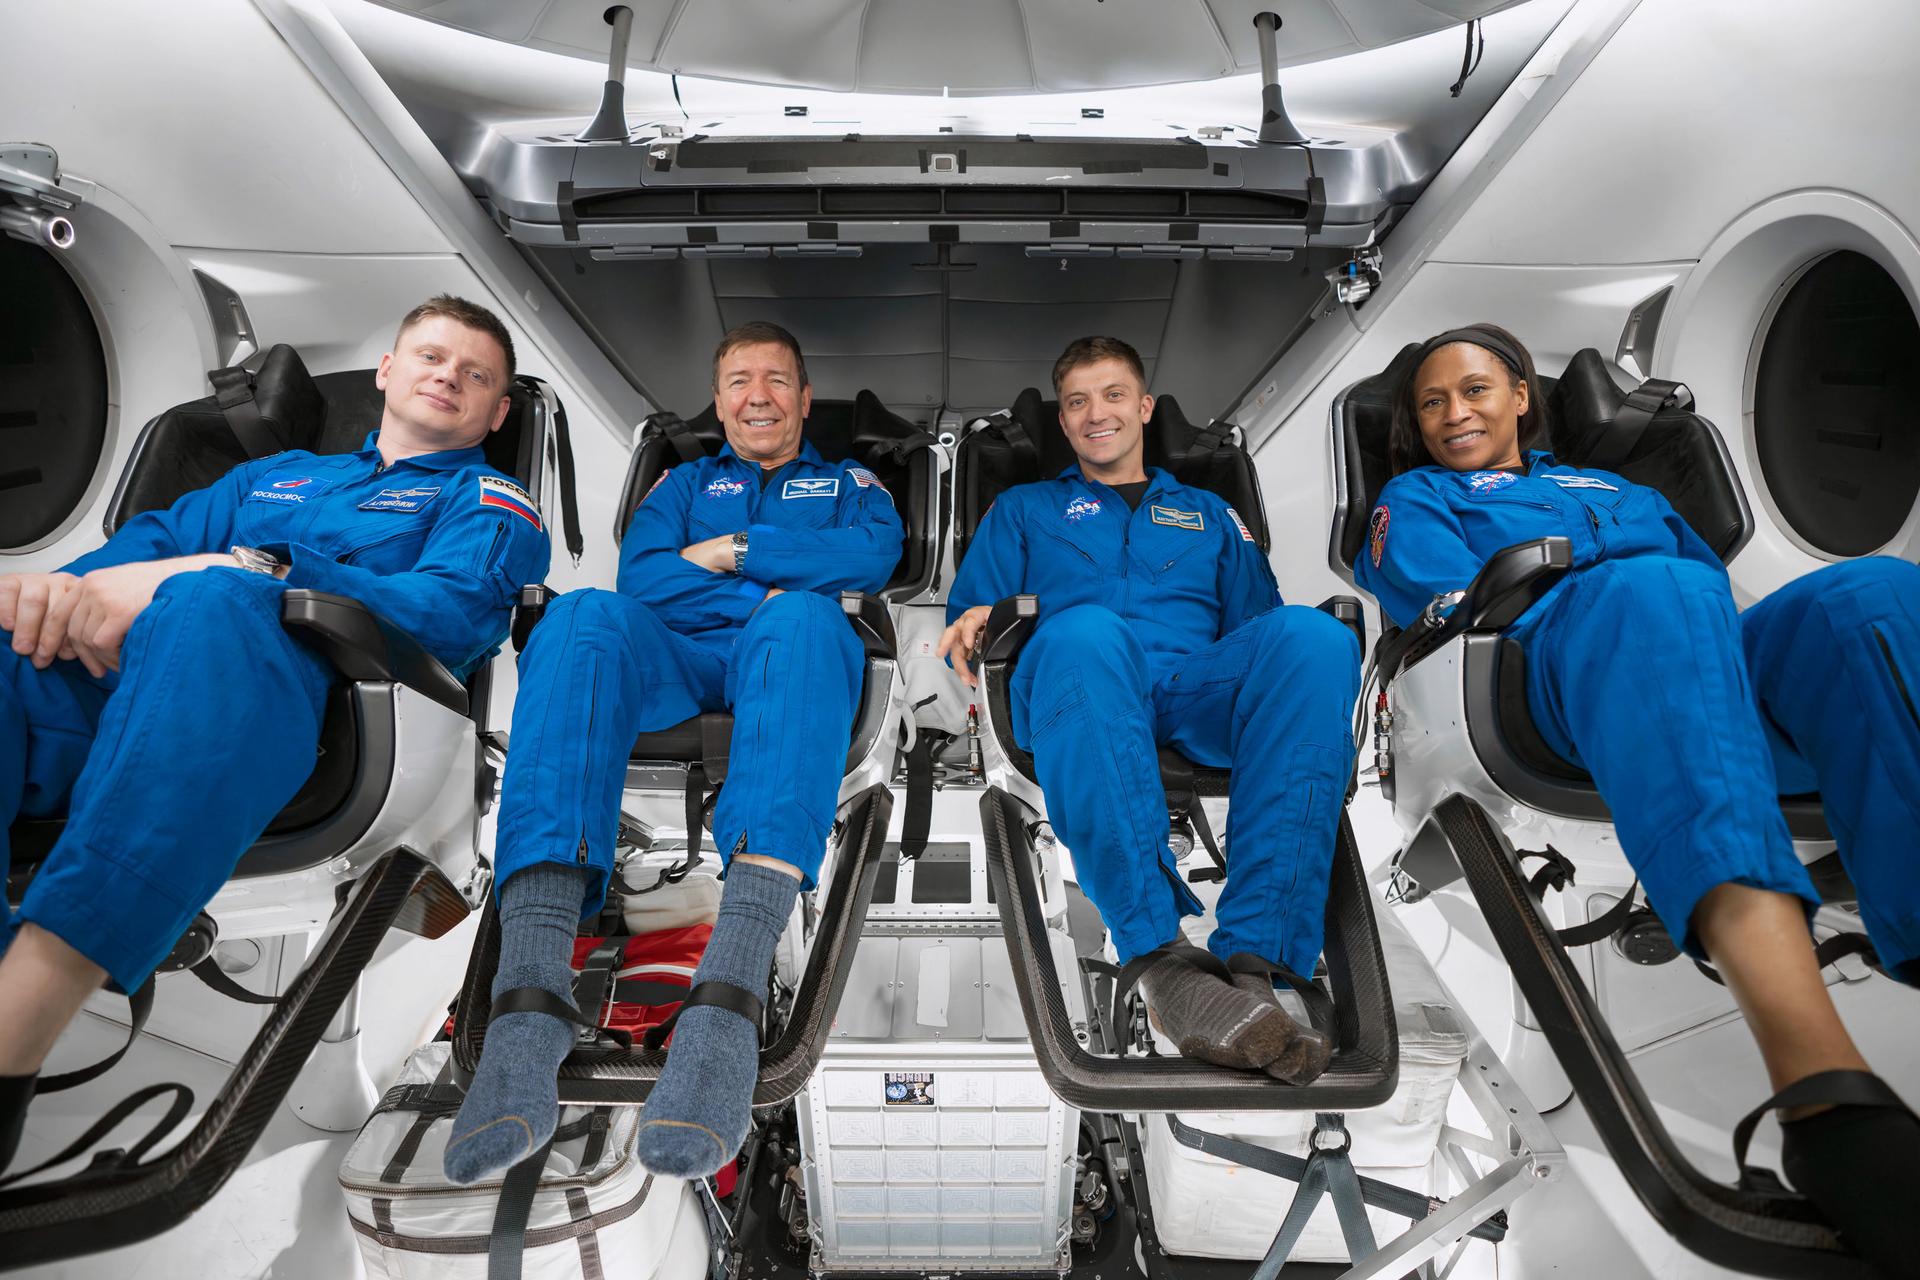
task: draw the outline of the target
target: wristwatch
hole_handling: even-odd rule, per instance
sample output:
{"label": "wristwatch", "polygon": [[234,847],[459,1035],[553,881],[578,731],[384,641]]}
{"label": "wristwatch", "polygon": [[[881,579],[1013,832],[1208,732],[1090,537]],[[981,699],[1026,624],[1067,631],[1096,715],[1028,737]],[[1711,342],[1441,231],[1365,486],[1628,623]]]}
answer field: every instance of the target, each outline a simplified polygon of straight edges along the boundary
{"label": "wristwatch", "polygon": [[748,533],[743,530],[734,533],[731,538],[733,555],[733,566],[735,574],[743,574],[748,550]]}
{"label": "wristwatch", "polygon": [[238,562],[241,568],[251,571],[277,577],[286,566],[274,556],[252,547],[236,545],[229,548],[229,552]]}

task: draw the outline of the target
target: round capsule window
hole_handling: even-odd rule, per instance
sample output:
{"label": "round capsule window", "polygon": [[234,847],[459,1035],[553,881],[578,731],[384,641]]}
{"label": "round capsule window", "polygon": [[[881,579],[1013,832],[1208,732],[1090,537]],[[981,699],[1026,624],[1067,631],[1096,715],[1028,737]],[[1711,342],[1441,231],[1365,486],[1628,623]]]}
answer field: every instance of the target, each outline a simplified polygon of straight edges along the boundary
{"label": "round capsule window", "polygon": [[104,447],[107,425],[107,374],[101,338],[85,299],[53,252],[0,235],[0,549],[29,547],[56,531],[84,498]]}
{"label": "round capsule window", "polygon": [[1920,492],[1920,323],[1898,282],[1870,256],[1841,250],[1816,261],[1789,286],[1766,331],[1755,382],[1754,419],[1759,467],[1775,507],[1790,529],[1809,546],[1839,558],[1876,552],[1894,538],[1905,523]]}

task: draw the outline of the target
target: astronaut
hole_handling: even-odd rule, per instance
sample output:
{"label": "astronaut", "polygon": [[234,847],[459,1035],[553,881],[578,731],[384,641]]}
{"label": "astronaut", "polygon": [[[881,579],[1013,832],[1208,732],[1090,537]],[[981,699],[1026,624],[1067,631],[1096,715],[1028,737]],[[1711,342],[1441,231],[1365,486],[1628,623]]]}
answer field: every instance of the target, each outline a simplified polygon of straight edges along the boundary
{"label": "astronaut", "polygon": [[1831,565],[1789,583],[1738,615],[1724,566],[1660,493],[1609,472],[1563,466],[1536,446],[1548,438],[1531,356],[1506,330],[1481,323],[1431,338],[1395,394],[1390,444],[1394,476],[1382,490],[1355,576],[1399,625],[1410,625],[1437,594],[1464,589],[1487,559],[1506,546],[1549,535],[1571,540],[1575,567],[1509,630],[1527,653],[1529,711],[1549,746],[1592,773],[1653,909],[1692,955],[1712,958],[1745,1015],[1777,1092],[1760,1110],[1782,1108],[1786,1174],[1864,1254],[1901,1275],[1911,1266],[1911,1224],[1920,1205],[1920,1123],[1867,1068],[1823,986],[1806,922],[1820,898],[1794,853],[1775,796],[1817,791],[1860,899],[1860,911],[1887,971],[1920,982],[1920,866],[1913,854],[1920,780],[1920,726],[1909,691],[1920,674],[1920,567],[1876,556]]}
{"label": "astronaut", "polygon": [[[976,679],[968,663],[994,602],[1019,592],[1039,595],[1041,618],[1017,665],[1011,690],[1014,739],[1031,750],[1053,827],[1072,852],[1081,885],[1103,917],[1123,966],[1137,960],[1150,1019],[1183,1053],[1301,1085],[1324,1071],[1331,1049],[1327,1036],[1294,1022],[1274,997],[1273,966],[1309,976],[1320,953],[1333,847],[1353,760],[1349,723],[1359,681],[1357,641],[1343,625],[1319,610],[1282,604],[1270,566],[1236,511],[1219,497],[1144,466],[1143,424],[1154,408],[1138,353],[1117,338],[1089,337],[1071,343],[1053,367],[1061,426],[1079,461],[1053,479],[1001,493],[983,521],[954,582],[939,651],[969,685]],[[1227,837],[1232,861],[1206,951],[1185,941],[1179,920],[1202,909],[1175,869],[1156,745],[1171,744],[1198,764],[1233,768]]]}
{"label": "astronaut", "polygon": [[66,816],[65,828],[0,937],[0,1168],[12,1154],[42,1061],[86,997],[109,979],[129,993],[145,982],[253,842],[311,774],[333,668],[280,625],[281,595],[295,586],[359,599],[460,674],[487,659],[505,636],[519,587],[545,573],[550,546],[537,509],[524,491],[486,464],[480,444],[506,419],[514,360],[510,334],[489,310],[443,295],[408,312],[375,378],[385,397],[381,421],[357,453],[321,456],[296,449],[240,465],[212,485],[126,522],[103,546],[53,573],[0,574],[0,626],[12,639],[0,655],[0,869],[6,866],[5,830],[18,817]]}
{"label": "astronaut", "polygon": [[621,792],[635,735],[730,707],[735,718],[728,775],[712,829],[727,870],[718,918],[675,1029],[666,1068],[648,1100],[637,1150],[649,1170],[679,1177],[708,1176],[734,1157],[746,1136],[758,1067],[757,1034],[773,952],[803,882],[810,886],[824,856],[862,680],[863,653],[837,602],[840,590],[879,591],[900,557],[905,527],[875,474],[852,463],[828,464],[802,436],[812,394],[798,340],[778,325],[755,322],[728,331],[713,357],[714,398],[729,443],[718,455],[672,467],[642,500],[623,542],[616,591],[572,591],[553,604],[523,652],[497,840],[501,949],[484,1052],[443,1158],[448,1176],[467,1183],[509,1166],[544,1145],[557,1124],[556,1071],[573,1040],[572,942],[583,913],[598,910],[610,878]]}

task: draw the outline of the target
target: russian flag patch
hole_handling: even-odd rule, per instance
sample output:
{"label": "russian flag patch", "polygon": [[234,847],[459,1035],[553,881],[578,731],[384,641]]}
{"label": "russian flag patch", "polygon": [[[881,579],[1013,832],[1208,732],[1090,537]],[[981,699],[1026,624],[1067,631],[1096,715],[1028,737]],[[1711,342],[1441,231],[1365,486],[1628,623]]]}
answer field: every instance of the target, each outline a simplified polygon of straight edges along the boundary
{"label": "russian flag patch", "polygon": [[536,503],[524,489],[503,477],[483,475],[479,477],[480,505],[504,509],[526,520],[539,530],[544,529]]}

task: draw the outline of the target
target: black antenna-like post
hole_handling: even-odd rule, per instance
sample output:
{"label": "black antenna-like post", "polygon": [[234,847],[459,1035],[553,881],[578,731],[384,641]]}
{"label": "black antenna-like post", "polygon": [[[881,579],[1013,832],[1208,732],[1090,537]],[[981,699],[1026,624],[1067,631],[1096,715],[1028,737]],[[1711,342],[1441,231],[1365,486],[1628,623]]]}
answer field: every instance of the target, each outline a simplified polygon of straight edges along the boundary
{"label": "black antenna-like post", "polygon": [[602,16],[613,29],[609,56],[608,73],[598,111],[593,120],[575,137],[578,142],[625,142],[629,136],[624,110],[624,81],[633,12],[627,5],[617,5],[607,9]]}
{"label": "black antenna-like post", "polygon": [[1277,33],[1282,21],[1275,12],[1263,11],[1254,17],[1261,68],[1263,110],[1258,139],[1261,143],[1303,144],[1309,141],[1292,123],[1284,108],[1278,70]]}

